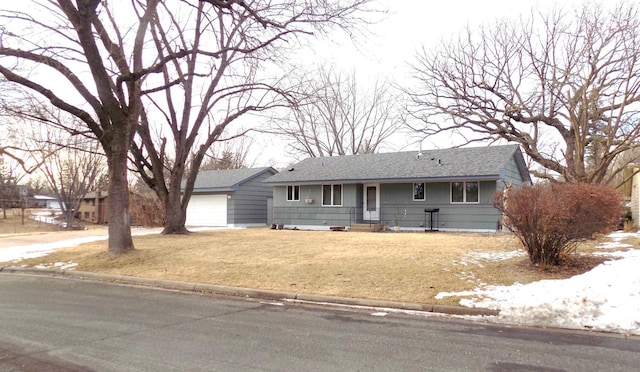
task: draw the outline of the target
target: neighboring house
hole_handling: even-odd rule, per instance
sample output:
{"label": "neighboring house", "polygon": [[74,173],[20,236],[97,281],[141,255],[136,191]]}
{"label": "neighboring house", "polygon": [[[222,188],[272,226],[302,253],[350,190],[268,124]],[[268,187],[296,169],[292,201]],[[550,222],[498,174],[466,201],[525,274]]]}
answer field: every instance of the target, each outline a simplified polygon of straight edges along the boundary
{"label": "neighboring house", "polygon": [[497,146],[407,152],[309,158],[270,178],[266,182],[273,186],[273,223],[289,228],[324,229],[344,227],[348,228],[357,224],[397,225],[404,230],[424,230],[428,229],[494,231],[500,227],[501,214],[493,205],[493,194],[507,185],[518,186],[532,182],[519,147],[515,145]]}
{"label": "neighboring house", "polygon": [[278,172],[271,167],[259,168],[204,171],[199,172],[196,178],[194,189],[187,208],[186,219],[186,226],[266,226],[269,217],[268,213],[272,196],[272,187],[262,182]]}
{"label": "neighboring house", "polygon": [[108,192],[104,191],[94,191],[86,194],[82,200],[76,213],[76,218],[77,218],[83,221],[99,224],[104,224],[108,223],[108,209],[109,205]]}
{"label": "neighboring house", "polygon": [[[86,194],[82,200],[76,213],[75,217],[83,221],[98,224],[108,224],[109,220],[109,199],[108,191],[94,191]],[[162,212],[156,204],[148,198],[130,191],[129,196],[130,209],[129,210],[131,220],[130,225],[134,226],[138,225],[151,226],[161,226],[163,222]]]}
{"label": "neighboring house", "polygon": [[57,198],[49,196],[43,195],[34,195],[31,199],[31,205],[35,208],[57,209],[61,209],[61,202]]}

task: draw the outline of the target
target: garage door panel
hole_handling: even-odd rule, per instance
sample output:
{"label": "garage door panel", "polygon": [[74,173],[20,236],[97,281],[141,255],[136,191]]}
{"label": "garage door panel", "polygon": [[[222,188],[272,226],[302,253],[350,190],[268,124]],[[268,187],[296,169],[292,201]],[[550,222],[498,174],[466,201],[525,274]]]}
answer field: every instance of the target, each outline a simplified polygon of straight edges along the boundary
{"label": "garage door panel", "polygon": [[192,195],[187,208],[186,225],[191,226],[227,226],[227,195]]}

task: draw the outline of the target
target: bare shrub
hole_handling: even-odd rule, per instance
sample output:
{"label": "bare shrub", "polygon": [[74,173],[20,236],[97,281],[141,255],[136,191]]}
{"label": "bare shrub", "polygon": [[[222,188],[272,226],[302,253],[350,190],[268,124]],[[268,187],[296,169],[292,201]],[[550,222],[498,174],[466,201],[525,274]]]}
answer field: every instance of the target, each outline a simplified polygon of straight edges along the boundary
{"label": "bare shrub", "polygon": [[605,233],[613,229],[621,212],[621,195],[610,186],[599,184],[538,184],[533,186],[527,186],[510,190],[506,199],[502,192],[495,193],[494,206],[505,215],[505,226],[517,236],[527,251],[532,263],[558,265],[562,263],[562,255],[571,251],[579,241],[592,238],[595,233]]}
{"label": "bare shrub", "polygon": [[132,219],[132,224],[149,227],[162,227],[165,221],[162,205],[160,201],[155,194],[146,195],[142,195],[134,193],[130,193],[130,204]]}

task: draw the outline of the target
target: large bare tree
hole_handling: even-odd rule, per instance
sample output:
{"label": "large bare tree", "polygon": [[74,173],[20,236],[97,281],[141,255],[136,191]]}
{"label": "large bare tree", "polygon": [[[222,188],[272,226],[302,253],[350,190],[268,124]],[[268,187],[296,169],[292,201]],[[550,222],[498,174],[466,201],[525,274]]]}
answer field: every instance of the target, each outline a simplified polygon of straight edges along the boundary
{"label": "large bare tree", "polygon": [[409,112],[416,120],[410,123],[414,129],[427,136],[444,133],[456,133],[463,136],[464,142],[505,140],[519,144],[530,158],[541,167],[532,173],[540,177],[568,182],[609,183],[626,165],[615,161],[621,154],[636,147],[640,134],[639,116],[640,86],[640,20],[636,3],[624,2],[614,8],[605,8],[597,3],[589,3],[579,8],[556,9],[544,14],[533,10],[530,17],[504,20],[476,29],[468,28],[455,40],[443,42],[438,48],[420,52],[413,66],[417,85],[407,91],[411,99]]}
{"label": "large bare tree", "polygon": [[[283,0],[226,1],[204,0],[198,3],[183,2],[179,5],[173,2],[161,3],[157,10],[163,15],[154,19],[150,26],[154,54],[158,56],[158,62],[166,60],[171,62],[158,64],[158,75],[147,79],[148,88],[144,90],[144,109],[133,146],[133,163],[141,177],[157,194],[163,205],[165,214],[164,234],[185,233],[186,208],[190,199],[197,174],[211,146],[219,140],[227,127],[245,116],[288,104],[290,96],[282,82],[282,73],[278,65],[286,63],[286,57],[303,37],[337,28],[351,33],[360,27],[362,12],[369,0],[329,1]],[[169,57],[181,54],[179,59]]]}
{"label": "large bare tree", "polygon": [[164,62],[153,58],[143,58],[149,22],[155,17],[159,0],[140,2],[117,2],[118,6],[111,6],[111,2],[96,0],[34,0],[18,3],[3,3],[0,12],[2,31],[0,46],[0,73],[7,80],[36,93],[45,101],[79,119],[100,143],[107,158],[109,175],[109,236],[108,251],[110,258],[134,248],[131,236],[127,176],[128,154],[141,110],[142,78]]}
{"label": "large bare tree", "polygon": [[281,136],[288,142],[291,152],[297,155],[302,154],[312,157],[346,155],[377,152],[400,127],[402,122],[401,116],[397,110],[397,101],[389,81],[376,80],[371,88],[357,81],[356,71],[346,75],[333,67],[321,66],[315,71],[304,71],[295,80],[295,84],[298,88],[289,116],[273,120],[273,132]]}
{"label": "large bare tree", "polygon": [[[230,122],[246,112],[263,109],[271,99],[270,86],[252,81],[256,63],[281,57],[277,48],[288,42],[295,42],[297,37],[333,26],[351,27],[350,21],[368,0],[337,1],[315,0],[246,1],[190,0],[181,1],[155,0],[128,1],[108,0],[31,0],[18,3],[5,2],[0,7],[0,73],[6,80],[38,94],[44,101],[76,117],[100,143],[107,158],[109,177],[109,257],[134,249],[131,234],[127,177],[129,152],[132,148],[136,167],[160,197],[165,208],[167,222],[165,232],[184,232],[185,211],[196,174],[188,174],[185,193],[179,192],[185,160],[192,147],[199,146],[190,168],[196,172],[207,148]],[[161,113],[162,124],[167,123],[175,154],[169,180],[165,179],[167,140],[153,141],[155,116],[150,109]],[[211,80],[211,85],[196,84],[195,79],[204,76]],[[253,61],[240,59],[241,55],[253,55]],[[242,88],[238,82],[245,80],[251,89]],[[229,69],[230,61],[239,61],[235,69]],[[143,107],[143,96],[149,99]],[[133,142],[137,132],[139,140]]]}

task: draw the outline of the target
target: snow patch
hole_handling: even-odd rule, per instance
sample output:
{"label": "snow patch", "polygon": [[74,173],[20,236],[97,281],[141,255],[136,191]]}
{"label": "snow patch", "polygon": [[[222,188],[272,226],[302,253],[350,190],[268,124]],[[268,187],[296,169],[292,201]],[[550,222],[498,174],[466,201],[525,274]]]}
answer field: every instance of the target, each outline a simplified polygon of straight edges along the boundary
{"label": "snow patch", "polygon": [[[509,286],[479,286],[472,291],[450,293],[444,292],[437,294],[436,299],[453,296],[473,297],[459,301],[461,305],[469,307],[478,307],[499,310],[501,314],[494,320],[498,322],[580,329],[586,329],[636,334],[640,334],[640,257],[640,249],[615,252],[606,251],[606,255],[614,254],[622,259],[607,261],[586,273],[562,280],[544,280],[527,284],[516,284]],[[608,236],[612,241],[597,247],[602,249],[621,248],[628,248],[629,245],[620,243],[623,239],[640,236],[632,233],[615,233]]]}
{"label": "snow patch", "polygon": [[74,268],[79,265],[78,264],[70,261],[66,263],[61,262],[49,263],[42,263],[34,266],[35,268],[44,269],[50,269],[52,268],[62,270],[66,270]]}

